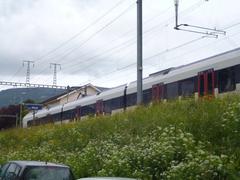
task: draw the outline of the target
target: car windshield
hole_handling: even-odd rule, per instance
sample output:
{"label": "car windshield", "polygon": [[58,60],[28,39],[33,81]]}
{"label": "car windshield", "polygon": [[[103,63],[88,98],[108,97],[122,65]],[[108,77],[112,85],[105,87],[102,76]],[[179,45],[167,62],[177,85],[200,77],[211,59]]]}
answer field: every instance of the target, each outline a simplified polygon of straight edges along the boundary
{"label": "car windshield", "polygon": [[23,180],[74,180],[74,179],[71,172],[69,168],[61,167],[55,167],[43,166],[41,167],[28,167],[26,168],[23,176]]}

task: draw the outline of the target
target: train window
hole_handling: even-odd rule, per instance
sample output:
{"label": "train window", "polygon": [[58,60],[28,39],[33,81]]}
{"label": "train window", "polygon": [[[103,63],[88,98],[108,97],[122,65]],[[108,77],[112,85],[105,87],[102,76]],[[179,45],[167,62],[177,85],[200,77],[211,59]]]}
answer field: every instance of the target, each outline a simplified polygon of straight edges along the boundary
{"label": "train window", "polygon": [[81,115],[83,116],[87,115],[87,107],[85,106],[84,105],[81,109]]}
{"label": "train window", "polygon": [[137,94],[135,93],[133,94],[131,94],[127,95],[127,106],[131,106],[136,105],[137,99]]}
{"label": "train window", "polygon": [[199,87],[200,85],[199,89],[199,93],[201,93],[198,95],[203,96],[204,94],[204,75],[200,75],[199,79],[200,77],[200,80]]}
{"label": "train window", "polygon": [[218,81],[219,93],[230,91],[231,91],[235,90],[236,86],[235,81],[235,73],[233,68],[229,68],[221,70],[220,70],[218,74]]}
{"label": "train window", "polygon": [[81,111],[82,115],[83,116],[95,114],[95,104],[91,104],[93,105],[89,105],[82,107]]}
{"label": "train window", "polygon": [[112,110],[111,104],[111,100],[108,100],[104,102],[104,111],[106,114],[110,114]]}
{"label": "train window", "polygon": [[166,87],[166,92],[167,90],[166,94],[166,98],[169,99],[173,99],[178,97],[178,82],[174,82],[174,83],[167,84]]}
{"label": "train window", "polygon": [[208,87],[208,94],[212,94],[213,92],[213,83],[212,85],[213,82],[212,73],[208,73],[207,75]]}
{"label": "train window", "polygon": [[195,82],[194,78],[190,78],[182,81],[181,80],[181,84],[180,89],[181,87],[180,93],[183,97],[187,97],[193,95],[193,94],[195,90],[195,86],[194,88]]}
{"label": "train window", "polygon": [[121,108],[123,108],[123,96],[117,98],[115,98],[111,100],[111,106],[113,110]]}
{"label": "train window", "polygon": [[144,90],[143,93],[143,103],[145,103],[146,104],[151,102],[152,98],[152,90],[150,89],[146,89],[148,90]]}
{"label": "train window", "polygon": [[234,70],[235,68],[235,81],[236,83],[240,83],[240,65],[236,65],[238,66],[235,66]]}

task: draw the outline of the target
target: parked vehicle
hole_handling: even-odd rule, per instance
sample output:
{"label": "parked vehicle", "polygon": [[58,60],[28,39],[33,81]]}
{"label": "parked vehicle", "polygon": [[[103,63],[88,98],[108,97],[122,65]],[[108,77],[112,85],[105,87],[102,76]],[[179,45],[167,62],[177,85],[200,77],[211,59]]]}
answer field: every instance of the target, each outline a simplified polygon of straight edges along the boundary
{"label": "parked vehicle", "polygon": [[70,167],[69,167],[65,165],[46,162],[30,161],[10,161],[3,165],[0,169],[0,180],[74,180],[74,177]]}
{"label": "parked vehicle", "polygon": [[77,180],[135,180],[137,179],[127,178],[113,177],[91,177],[87,178],[81,178]]}

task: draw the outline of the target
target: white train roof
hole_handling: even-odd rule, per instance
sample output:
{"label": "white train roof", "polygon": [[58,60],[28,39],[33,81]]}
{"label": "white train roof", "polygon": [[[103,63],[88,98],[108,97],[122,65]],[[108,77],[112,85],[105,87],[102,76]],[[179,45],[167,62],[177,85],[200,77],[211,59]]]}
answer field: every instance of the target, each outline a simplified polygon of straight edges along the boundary
{"label": "white train roof", "polygon": [[[56,105],[58,106],[51,107],[48,111],[47,113],[50,114],[56,114],[61,112],[62,108],[63,105]],[[39,111],[39,113],[40,113],[40,112]]]}
{"label": "white train roof", "polygon": [[[204,71],[210,69],[218,70],[222,69],[226,67],[229,67],[240,64],[240,48],[239,48],[220,54],[214,56],[198,61],[182,66],[174,68],[168,68],[166,74],[162,73],[164,70],[149,76],[143,80],[143,90],[145,90],[151,88],[153,84],[163,83],[165,84],[185,79],[196,76],[199,72]],[[128,88],[127,94],[130,94],[136,92],[136,85],[137,87],[136,81],[130,84]]]}
{"label": "white train roof", "polygon": [[41,118],[45,116],[48,112],[48,109],[44,108],[41,110],[37,111],[37,113],[35,115],[36,118]]}
{"label": "white train roof", "polygon": [[124,90],[126,86],[126,84],[122,85],[111,89],[109,90],[107,90],[97,95],[97,100],[96,98],[97,102],[99,100],[105,100],[103,101],[116,98],[124,95]]}

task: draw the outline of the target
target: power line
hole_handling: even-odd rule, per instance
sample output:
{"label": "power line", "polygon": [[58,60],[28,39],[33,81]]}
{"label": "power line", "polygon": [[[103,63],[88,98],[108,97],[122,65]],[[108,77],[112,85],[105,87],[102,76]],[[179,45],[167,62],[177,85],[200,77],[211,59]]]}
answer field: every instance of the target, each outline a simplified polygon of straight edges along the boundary
{"label": "power line", "polygon": [[84,32],[86,31],[98,22],[105,17],[115,9],[121,5],[124,1],[127,1],[125,0],[121,0],[117,3],[105,13],[95,20],[88,25],[79,32],[67,40],[62,43],[58,46],[52,50],[43,55],[39,58],[36,61],[36,62],[44,58],[50,54],[51,54],[64,46],[75,39]]}
{"label": "power line", "polygon": [[12,76],[9,80],[10,82],[22,69],[22,67],[19,67],[19,68]]}
{"label": "power line", "polygon": [[[159,54],[163,54],[176,49],[187,45],[195,42],[201,39],[199,38],[197,38],[197,39],[189,41],[185,43],[172,48],[167,50],[162,51],[152,56],[150,56],[146,58],[142,59],[145,60],[146,60],[153,59],[151,58],[161,55]],[[110,72],[110,74],[120,71],[121,71],[128,68],[132,66],[135,66],[136,64],[136,62],[129,64],[117,70]]]}
{"label": "power line", "polygon": [[62,57],[61,58],[60,60],[64,59],[66,57],[75,51],[83,46],[98,34],[104,30],[116,21],[122,16],[131,8],[133,7],[133,4],[131,5],[123,11],[116,17],[110,21],[105,25],[97,31],[94,33],[83,42],[77,47],[73,49],[67,53]]}
{"label": "power line", "polygon": [[[143,34],[145,35],[149,33],[159,27],[160,24],[161,26],[161,28],[165,28],[167,26],[163,23],[162,21],[162,23],[147,30],[145,30]],[[200,2],[203,3],[200,0],[199,2],[195,4],[189,8],[181,12],[181,14],[185,12],[185,11],[189,11],[189,10],[193,11],[195,9],[191,9],[192,7],[194,8],[198,8],[200,4]],[[98,57],[99,56],[93,56],[95,57],[91,57],[85,60],[79,61],[76,63],[70,66],[71,67],[76,67],[77,64],[82,62],[91,60],[91,61]],[[172,19],[174,16],[170,18],[163,22],[168,22],[168,21],[172,20]],[[128,47],[130,45],[134,44],[137,41],[133,41],[132,44],[130,44],[127,46],[126,47]],[[75,62],[76,59],[77,61],[77,58],[74,59],[72,59],[71,62]],[[108,50],[111,51],[113,50],[111,49],[117,49],[114,47]],[[65,70],[69,68],[68,67],[66,68],[65,69]],[[104,53],[102,54],[105,54],[105,50]],[[125,43],[126,42],[122,43],[125,44]],[[78,58],[79,60],[80,58],[80,57]],[[89,66],[90,65],[86,66],[89,67]],[[135,39],[134,37],[133,39]],[[150,20],[151,22],[151,19]]]}
{"label": "power line", "polygon": [[[159,55],[161,55],[160,53]],[[201,38],[200,37],[200,39],[201,39]],[[169,51],[168,50],[168,52],[169,52]]]}
{"label": "power line", "polygon": [[[154,55],[150,56],[146,58],[143,59],[145,60],[150,60],[157,56],[165,54],[182,47],[198,41],[202,39],[204,39],[204,37],[200,37],[202,38],[199,38],[189,41],[177,46],[167,50],[165,50]],[[133,63],[132,63],[117,69],[118,70],[114,70],[107,73],[102,76],[95,78],[94,78],[91,80],[102,78],[106,76],[108,76],[117,72],[122,71],[136,65],[136,62],[135,62]],[[223,29],[226,30],[232,28],[236,26],[240,25],[240,23],[235,23],[235,24],[228,26],[225,28]],[[214,40],[217,41],[221,41],[228,38],[236,35],[240,33],[239,32],[230,36],[219,39]],[[176,59],[175,58],[181,57],[187,54],[186,52],[185,54],[183,54],[174,58],[170,58],[172,59]],[[80,84],[85,84],[89,82],[90,81],[85,81],[82,83]],[[201,47],[205,47],[211,44],[213,43],[211,43],[208,44]],[[199,48],[196,48],[196,50],[199,50]],[[123,75],[126,76],[126,74]],[[216,42],[212,42],[214,43]],[[192,54],[192,51],[191,52]]]}
{"label": "power line", "polygon": [[132,8],[135,3],[132,3],[130,6],[123,11],[117,16],[102,27],[97,31],[94,33],[84,41],[77,47],[68,52],[57,61],[59,62],[72,53],[78,49],[82,47],[93,38],[101,32],[108,27],[113,23],[116,21],[122,16],[131,8]]}
{"label": "power line", "polygon": [[[189,8],[186,9],[180,12],[181,14],[187,11],[190,11],[188,12],[195,10],[193,9],[198,8],[201,2],[200,0],[199,2],[198,2]],[[158,25],[154,27],[149,30],[145,31],[144,30],[144,34],[146,34],[152,31],[158,27],[160,25]],[[170,9],[168,8],[163,12],[161,12],[161,14],[166,12],[166,11]],[[152,20],[153,19],[150,19],[146,21],[144,22],[146,23]],[[66,57],[66,55],[68,55],[68,53],[61,58],[60,60],[65,58],[63,57]],[[167,19],[167,21],[171,20],[174,16],[171,18]],[[71,62],[74,62],[75,60],[76,59],[72,59]],[[46,70],[44,70],[40,72],[40,74],[45,71]],[[87,60],[91,59],[92,60],[95,58],[90,58],[88,59]],[[76,64],[78,63],[75,63],[75,64],[70,67],[77,65]],[[132,32],[130,31],[126,33]],[[65,70],[67,69],[69,68],[65,68]],[[162,26],[165,27],[165,26],[166,25]],[[131,7],[130,5],[129,8]],[[162,22],[161,25],[163,24]],[[135,43],[134,41],[133,44]],[[82,62],[84,61],[79,61]],[[134,5],[133,3],[132,5]],[[72,53],[71,51],[70,53]]]}
{"label": "power line", "polygon": [[[96,55],[87,59],[80,61],[79,62],[79,63],[87,61],[88,62],[95,59],[95,58],[99,58],[99,56],[101,56],[110,52],[113,50],[120,48],[118,47],[122,48],[120,50],[123,48],[130,47],[128,46],[133,45],[133,43],[130,43],[123,47],[119,46],[116,46],[103,52],[102,54]],[[87,69],[88,68],[92,65],[95,63],[93,63],[91,64],[86,66],[81,68],[81,69],[75,70],[77,71],[72,72],[73,74],[77,72],[82,69]],[[148,57],[151,58],[152,58],[156,56],[158,56],[165,53],[165,52],[169,52],[168,48],[167,50],[164,51],[160,53],[158,53],[154,55],[153,56],[153,57]],[[181,44],[180,47],[182,46],[188,45],[187,44],[191,44],[193,42],[189,41],[191,42],[186,42],[188,43],[186,44]],[[235,23],[237,24],[232,25],[229,27],[227,28],[233,27],[240,24],[240,23]],[[197,41],[205,37],[201,37],[199,38],[198,38],[192,41]],[[119,45],[121,45],[125,44],[132,41],[130,40],[127,41]],[[148,31],[143,32],[145,33],[149,33],[151,31],[146,30]],[[72,65],[75,66],[75,68],[78,63]],[[175,49],[179,48],[179,47],[175,47],[177,48]],[[136,42],[135,40],[134,43]]]}
{"label": "power line", "polygon": [[71,49],[58,60],[59,61],[60,59],[60,61],[64,59],[66,57],[73,53],[75,51],[82,47],[97,35],[108,27],[116,21],[122,16],[131,8],[133,7],[133,4],[132,4],[117,16],[102,27],[98,30],[95,32],[85,40],[79,45],[76,47]]}
{"label": "power line", "polygon": [[[122,2],[123,2],[125,1],[120,1],[120,2],[115,5],[117,6],[115,6],[103,15],[90,24],[85,28],[81,31],[66,41],[64,42],[54,49],[46,54],[46,55],[44,55],[37,60],[39,60],[45,57],[45,56],[52,53],[52,51],[54,52],[56,51],[66,44],[67,44],[72,41],[76,37],[87,30],[88,29],[93,25],[95,24],[107,15],[112,11],[118,7]],[[171,6],[166,9],[162,11],[157,15],[152,18],[145,21],[144,24],[146,24],[150,22],[155,19],[155,18],[160,16],[168,11],[173,7]],[[133,31],[135,30],[131,30],[125,33],[128,34]]]}

